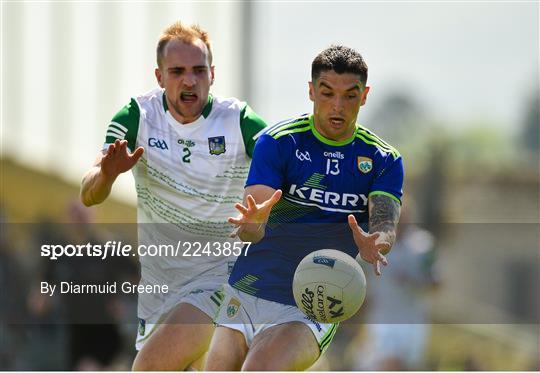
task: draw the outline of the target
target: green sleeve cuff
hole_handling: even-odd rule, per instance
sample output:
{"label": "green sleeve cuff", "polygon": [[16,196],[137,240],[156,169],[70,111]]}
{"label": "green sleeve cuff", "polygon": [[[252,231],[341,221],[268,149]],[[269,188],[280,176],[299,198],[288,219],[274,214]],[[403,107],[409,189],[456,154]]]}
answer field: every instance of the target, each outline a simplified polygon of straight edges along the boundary
{"label": "green sleeve cuff", "polygon": [[135,99],[131,99],[130,103],[123,107],[113,118],[108,126],[105,140],[105,144],[114,143],[116,139],[123,140],[127,140],[130,151],[134,151],[138,132],[140,116],[140,109]]}
{"label": "green sleeve cuff", "polygon": [[368,194],[368,198],[375,195],[381,195],[386,196],[396,201],[397,202],[401,205],[401,199],[392,194],[387,192],[381,191],[373,191]]}

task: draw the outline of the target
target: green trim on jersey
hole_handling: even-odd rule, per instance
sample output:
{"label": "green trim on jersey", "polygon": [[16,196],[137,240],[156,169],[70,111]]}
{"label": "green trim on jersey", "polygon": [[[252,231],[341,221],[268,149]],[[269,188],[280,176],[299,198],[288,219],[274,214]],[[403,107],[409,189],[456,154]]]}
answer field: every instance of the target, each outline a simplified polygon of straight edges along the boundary
{"label": "green trim on jersey", "polygon": [[401,156],[399,152],[392,146],[387,143],[368,129],[360,125],[357,125],[356,137],[368,144],[373,145],[377,147],[383,151],[387,153],[391,153],[395,160]]}
{"label": "green trim on jersey", "polygon": [[224,297],[223,292],[220,290],[216,290],[210,297],[210,299],[218,306],[216,307],[221,307]]}
{"label": "green trim on jersey", "polygon": [[351,137],[345,140],[341,141],[336,141],[328,139],[321,135],[316,129],[314,124],[313,115],[310,115],[309,118],[310,127],[313,133],[318,140],[326,144],[333,146],[342,146],[350,144],[355,138],[356,134],[356,129],[355,131]]}
{"label": "green trim on jersey", "polygon": [[[213,102],[213,97],[210,93],[208,96],[207,102],[203,108],[202,115],[205,119],[207,118],[211,111]],[[169,110],[168,105],[166,98],[166,93],[164,90],[163,95],[163,100],[162,100],[164,111],[166,112]]]}
{"label": "green trim on jersey", "polygon": [[250,274],[247,274],[233,284],[232,283],[232,287],[237,289],[250,295],[254,295],[256,293],[258,289],[250,285],[259,279],[257,277]]}
{"label": "green trim on jersey", "polygon": [[358,129],[359,127],[359,132],[361,132],[370,138],[376,140],[387,147],[392,148],[394,148],[392,146],[383,140],[378,136],[374,133],[365,127],[359,124],[357,124]]}
{"label": "green trim on jersey", "polygon": [[372,140],[365,137],[365,135],[360,132],[358,132],[356,136],[356,137],[364,142],[369,145],[372,145],[378,148],[382,151],[386,153],[390,153],[393,155],[394,159],[397,159],[399,155],[391,148],[389,148],[376,141],[377,140]]}
{"label": "green trim on jersey", "polygon": [[307,119],[303,119],[305,120],[299,120],[281,125],[267,133],[271,136],[274,136],[280,132],[287,129],[302,127],[306,127],[304,126],[309,123]]}
{"label": "green trim on jersey", "polygon": [[279,129],[272,137],[275,139],[279,139],[279,138],[289,134],[302,132],[306,132],[310,130],[309,122],[305,121],[300,121],[302,122],[297,122],[289,124],[292,126],[287,125],[282,128]]}
{"label": "green trim on jersey", "polygon": [[281,137],[289,134],[302,132],[306,132],[310,130],[310,126],[308,125],[304,127],[301,127],[288,130],[282,131],[278,133],[274,136],[275,139],[279,139]]}
{"label": "green trim on jersey", "polygon": [[108,144],[114,143],[117,138],[121,140],[126,139],[128,142],[128,147],[131,152],[135,150],[137,136],[139,127],[140,115],[140,110],[136,100],[132,98],[130,102],[125,106],[113,117],[111,122],[108,127],[106,135],[105,143]]}
{"label": "green trim on jersey", "polygon": [[306,186],[319,189],[324,190],[327,188],[325,185],[320,184],[320,183],[324,178],[326,175],[321,174],[317,173],[314,173],[305,181],[303,185]]}
{"label": "green trim on jersey", "polygon": [[253,152],[256,141],[255,136],[259,132],[267,126],[263,119],[256,114],[249,106],[250,105],[245,104],[240,113],[240,127],[245,147],[246,154],[250,157],[252,157]]}
{"label": "green trim on jersey", "polygon": [[321,339],[319,345],[320,350],[321,354],[325,352],[325,351],[328,347],[333,339],[337,331],[339,324],[340,323],[337,323],[332,325]]}
{"label": "green trim on jersey", "polygon": [[213,97],[210,93],[208,96],[207,102],[204,107],[202,112],[202,116],[206,119],[210,113],[212,109],[213,101]]}
{"label": "green trim on jersey", "polygon": [[368,198],[375,195],[381,195],[386,196],[394,200],[400,204],[401,206],[401,200],[397,197],[390,193],[382,191],[373,191],[368,194]]}
{"label": "green trim on jersey", "polygon": [[162,101],[163,105],[163,108],[166,113],[169,109],[168,108],[168,104],[166,98],[166,93],[167,92],[163,91]]}
{"label": "green trim on jersey", "polygon": [[281,198],[272,209],[272,213],[268,221],[267,225],[270,229],[274,229],[279,226],[283,224],[288,223],[319,209],[317,207],[300,205],[286,200],[287,199]]}
{"label": "green trim on jersey", "polygon": [[300,116],[302,117],[292,119],[278,124],[267,133],[276,140],[283,136],[293,133],[302,132],[308,131],[310,129],[309,125],[308,116]]}

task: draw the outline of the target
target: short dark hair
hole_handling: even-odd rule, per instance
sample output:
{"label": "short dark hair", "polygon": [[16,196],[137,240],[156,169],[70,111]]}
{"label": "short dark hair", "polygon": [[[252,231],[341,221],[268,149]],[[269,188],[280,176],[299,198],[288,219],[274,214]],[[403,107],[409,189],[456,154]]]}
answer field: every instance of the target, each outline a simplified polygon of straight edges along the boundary
{"label": "short dark hair", "polygon": [[321,72],[332,70],[339,74],[348,73],[359,74],[361,83],[365,86],[367,81],[368,67],[360,53],[351,48],[340,45],[332,45],[317,55],[313,61],[311,74],[313,82],[320,77]]}

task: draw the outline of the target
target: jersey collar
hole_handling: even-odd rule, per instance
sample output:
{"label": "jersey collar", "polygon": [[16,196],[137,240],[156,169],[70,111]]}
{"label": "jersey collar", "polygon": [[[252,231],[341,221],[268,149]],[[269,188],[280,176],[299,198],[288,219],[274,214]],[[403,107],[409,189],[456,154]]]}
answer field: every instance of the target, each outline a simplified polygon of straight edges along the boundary
{"label": "jersey collar", "polygon": [[[203,108],[202,115],[205,119],[207,118],[211,111],[213,102],[213,96],[209,93],[207,102]],[[167,112],[168,110],[168,106],[166,98],[166,93],[167,92],[163,91],[163,96],[162,100],[164,111]]]}
{"label": "jersey collar", "polygon": [[333,146],[342,146],[350,144],[350,143],[355,139],[357,130],[356,128],[351,137],[342,141],[337,141],[331,140],[326,138],[318,132],[314,125],[313,113],[309,117],[309,124],[311,128],[312,132],[317,139],[325,144]]}
{"label": "jersey collar", "polygon": [[211,111],[213,103],[213,96],[209,93],[207,102],[204,107],[202,112],[202,116],[206,119],[209,115]]}

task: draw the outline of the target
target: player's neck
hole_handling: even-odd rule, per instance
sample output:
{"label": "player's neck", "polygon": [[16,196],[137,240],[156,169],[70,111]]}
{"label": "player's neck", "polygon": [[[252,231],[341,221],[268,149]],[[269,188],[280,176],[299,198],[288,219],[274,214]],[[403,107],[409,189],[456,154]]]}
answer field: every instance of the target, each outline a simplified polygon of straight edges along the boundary
{"label": "player's neck", "polygon": [[179,123],[183,125],[186,125],[192,123],[196,121],[200,118],[203,113],[202,109],[198,114],[190,116],[186,116],[182,114],[176,109],[174,105],[170,100],[170,99],[166,94],[165,96],[165,101],[166,103],[165,110],[169,112],[174,119]]}
{"label": "player's neck", "polygon": [[178,122],[183,125],[187,125],[192,123],[196,121],[202,114],[203,113],[201,113],[195,117],[186,117],[176,112],[173,108],[169,107],[169,111],[172,117]]}

